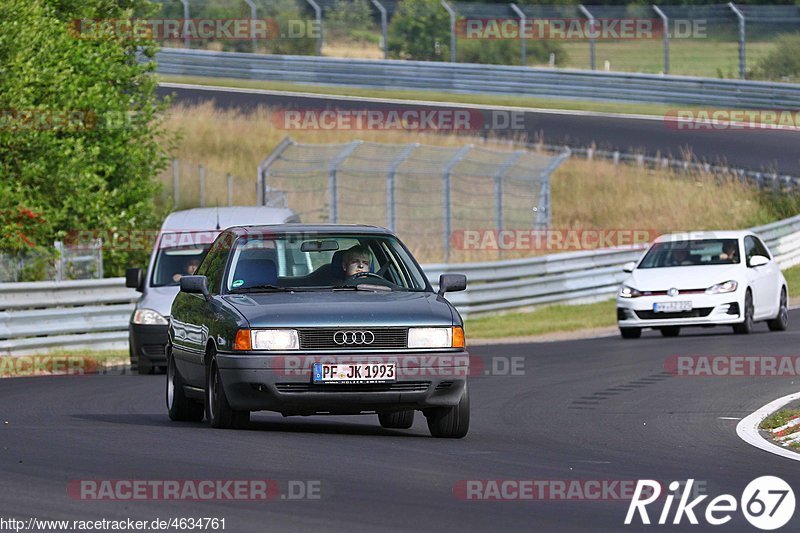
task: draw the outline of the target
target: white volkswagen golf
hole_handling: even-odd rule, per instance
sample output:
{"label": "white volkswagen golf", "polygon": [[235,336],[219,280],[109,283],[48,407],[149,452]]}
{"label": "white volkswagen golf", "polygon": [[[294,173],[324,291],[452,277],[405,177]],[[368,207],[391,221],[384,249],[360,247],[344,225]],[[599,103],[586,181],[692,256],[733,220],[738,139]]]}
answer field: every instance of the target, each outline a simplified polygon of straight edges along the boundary
{"label": "white volkswagen golf", "polygon": [[629,262],[622,269],[629,274],[617,294],[617,320],[622,338],[639,338],[643,328],[657,329],[666,337],[678,336],[681,327],[700,326],[731,325],[736,333],[749,334],[757,321],[766,321],[771,331],[784,331],[788,324],[787,295],[787,282],[766,246],[759,237],[749,231],[723,231],[715,232],[671,234],[658,237],[638,262]]}

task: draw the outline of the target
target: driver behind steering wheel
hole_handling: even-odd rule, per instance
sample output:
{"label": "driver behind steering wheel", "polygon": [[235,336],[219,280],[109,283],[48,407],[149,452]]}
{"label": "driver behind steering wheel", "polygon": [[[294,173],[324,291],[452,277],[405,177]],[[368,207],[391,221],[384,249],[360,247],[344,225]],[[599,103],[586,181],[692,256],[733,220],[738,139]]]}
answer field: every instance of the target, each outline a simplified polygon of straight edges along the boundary
{"label": "driver behind steering wheel", "polygon": [[371,254],[367,246],[361,245],[357,245],[346,250],[343,256],[342,266],[345,272],[346,280],[355,279],[364,277],[370,273],[371,258]]}

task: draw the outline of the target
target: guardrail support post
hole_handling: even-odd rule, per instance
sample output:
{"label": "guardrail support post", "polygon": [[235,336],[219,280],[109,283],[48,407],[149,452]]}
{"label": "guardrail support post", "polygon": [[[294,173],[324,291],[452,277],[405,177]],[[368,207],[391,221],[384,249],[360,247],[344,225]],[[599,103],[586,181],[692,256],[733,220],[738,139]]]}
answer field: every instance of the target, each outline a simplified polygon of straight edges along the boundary
{"label": "guardrail support post", "polygon": [[321,51],[323,39],[322,15],[322,11],[319,5],[313,0],[306,0],[308,3],[314,10],[318,28],[317,45],[316,50],[317,56],[321,56]]}
{"label": "guardrail support post", "polygon": [[387,175],[387,228],[394,232],[396,228],[395,190],[395,179],[397,170],[399,167],[419,145],[419,143],[409,144],[391,163]]}
{"label": "guardrail support post", "polygon": [[188,22],[190,18],[190,9],[189,0],[180,0],[183,5],[184,17],[184,22],[183,26],[185,47],[187,49],[191,48],[188,27]]}
{"label": "guardrail support post", "polygon": [[745,79],[746,75],[746,22],[744,14],[737,8],[733,2],[729,2],[728,5],[735,14],[738,19],[739,25],[739,73],[741,79]]}
{"label": "guardrail support post", "polygon": [[462,147],[455,154],[446,164],[442,174],[444,225],[443,243],[444,247],[444,262],[449,262],[450,250],[450,237],[452,229],[451,189],[451,178],[452,172],[455,167],[465,156],[472,149],[473,145],[469,144]]}
{"label": "guardrail support post", "polygon": [[669,17],[656,5],[651,6],[655,12],[660,16],[663,22],[663,43],[664,65],[664,74],[669,74]]}
{"label": "guardrail support post", "polygon": [[329,167],[329,222],[335,224],[339,222],[338,211],[338,194],[337,173],[339,165],[364,141],[356,140],[347,145],[336,157]]}
{"label": "guardrail support post", "polygon": [[526,37],[525,33],[526,17],[525,13],[514,3],[510,3],[509,5],[515,13],[516,13],[520,20],[519,27],[520,33],[521,51],[520,49],[521,57],[521,65],[525,67],[527,63],[526,56]]}
{"label": "guardrail support post", "polygon": [[250,25],[252,46],[252,52],[255,53],[256,51],[256,34],[254,21],[256,20],[257,16],[257,12],[255,3],[251,0],[245,0],[249,7],[250,7],[251,15]]}
{"label": "guardrail support post", "polygon": [[381,26],[382,30],[383,42],[384,59],[388,59],[388,27],[387,12],[383,5],[377,0],[371,0],[372,3],[381,14]]}
{"label": "guardrail support post", "polygon": [[440,0],[441,5],[446,9],[449,14],[450,18],[450,55],[451,57],[450,62],[456,63],[456,13],[449,5],[445,0]]}
{"label": "guardrail support post", "polygon": [[595,70],[596,66],[595,57],[595,36],[596,20],[588,9],[583,5],[579,3],[579,8],[589,21],[590,33],[590,37],[589,41],[590,47],[590,66],[591,70]]}
{"label": "guardrail support post", "polygon": [[267,206],[267,181],[270,171],[270,167],[288,147],[294,144],[293,140],[287,136],[278,145],[271,154],[260,163],[257,169],[257,206]]}

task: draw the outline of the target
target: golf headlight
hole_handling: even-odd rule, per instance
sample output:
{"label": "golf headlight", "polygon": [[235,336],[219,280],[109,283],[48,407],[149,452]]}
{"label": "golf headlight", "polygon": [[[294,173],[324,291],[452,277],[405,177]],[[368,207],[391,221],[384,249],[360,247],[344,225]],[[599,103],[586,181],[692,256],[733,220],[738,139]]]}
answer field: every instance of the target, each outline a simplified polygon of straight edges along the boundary
{"label": "golf headlight", "polygon": [[738,287],[738,283],[732,279],[728,281],[714,285],[705,290],[706,294],[717,294],[728,293],[736,291]]}
{"label": "golf headlight", "polygon": [[297,330],[291,329],[255,329],[250,331],[251,339],[251,345],[253,350],[295,350],[299,349],[299,339]]}
{"label": "golf headlight", "polygon": [[132,324],[145,325],[167,325],[168,323],[166,319],[161,314],[154,310],[144,308],[135,310],[132,320]]}
{"label": "golf headlight", "polygon": [[459,327],[454,328],[448,327],[423,327],[421,328],[410,328],[408,332],[408,348],[441,348],[464,347],[464,340],[463,329]]}
{"label": "golf headlight", "polygon": [[633,298],[637,297],[642,296],[642,293],[636,289],[626,285],[623,285],[618,294],[621,298]]}

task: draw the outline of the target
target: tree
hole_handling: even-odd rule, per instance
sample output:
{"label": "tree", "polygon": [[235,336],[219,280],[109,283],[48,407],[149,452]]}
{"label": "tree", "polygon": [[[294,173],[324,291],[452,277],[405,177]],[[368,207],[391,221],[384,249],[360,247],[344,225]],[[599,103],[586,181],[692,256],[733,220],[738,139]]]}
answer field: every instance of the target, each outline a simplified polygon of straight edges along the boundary
{"label": "tree", "polygon": [[421,60],[436,60],[449,59],[450,25],[450,19],[448,14],[442,6],[439,0],[405,0],[399,4],[388,28],[388,48],[391,56],[397,58]]}
{"label": "tree", "polygon": [[[126,19],[147,13],[149,4],[140,0],[3,0],[0,4],[0,192],[0,225],[6,234],[19,213],[29,211],[42,218],[44,231],[33,232],[29,238],[33,246],[50,247],[54,239],[63,238],[76,230],[108,232],[158,227],[159,216],[152,200],[159,189],[153,177],[166,165],[164,147],[171,143],[160,128],[166,103],[158,100],[153,72],[154,43],[149,39],[112,31],[91,31],[92,25],[77,19]],[[120,275],[129,259],[128,251],[109,249],[103,257],[107,274]],[[0,250],[19,251],[19,247],[6,238],[0,241]],[[146,251],[138,251],[138,261],[146,257]]]}

